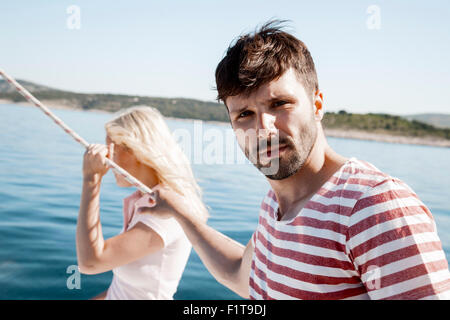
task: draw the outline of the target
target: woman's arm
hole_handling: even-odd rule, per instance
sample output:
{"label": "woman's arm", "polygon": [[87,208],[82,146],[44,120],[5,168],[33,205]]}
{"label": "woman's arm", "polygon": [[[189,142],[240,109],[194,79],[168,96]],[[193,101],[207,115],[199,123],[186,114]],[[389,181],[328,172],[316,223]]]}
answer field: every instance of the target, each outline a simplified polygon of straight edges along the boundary
{"label": "woman's arm", "polygon": [[76,233],[76,237],[78,264],[80,271],[84,273],[95,266],[96,259],[101,255],[104,247],[104,241],[100,219],[99,210],[99,201],[101,182],[101,176],[97,175],[85,176],[83,180],[83,184],[79,214]]}
{"label": "woman's arm", "polygon": [[149,254],[164,248],[164,243],[161,237],[151,228],[140,222],[139,222],[131,229],[119,235],[105,241],[103,237],[102,228],[100,218],[100,192],[102,177],[107,172],[108,168],[104,160],[108,153],[106,146],[100,145],[92,145],[87,150],[84,157],[83,170],[83,186],[76,235],[78,265],[81,273],[94,274],[105,272],[122,265],[129,263]]}

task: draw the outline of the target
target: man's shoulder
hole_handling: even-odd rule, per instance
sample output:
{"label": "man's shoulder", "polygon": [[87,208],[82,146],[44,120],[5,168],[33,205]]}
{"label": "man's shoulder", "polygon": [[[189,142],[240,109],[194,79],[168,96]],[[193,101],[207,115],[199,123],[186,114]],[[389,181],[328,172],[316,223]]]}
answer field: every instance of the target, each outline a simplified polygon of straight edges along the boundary
{"label": "man's shoulder", "polygon": [[357,211],[359,205],[363,205],[374,204],[384,202],[388,199],[392,199],[410,197],[414,198],[419,201],[417,196],[414,192],[405,182],[382,171],[369,162],[354,158],[350,158],[340,170],[338,175],[334,176],[332,182],[328,187],[329,192],[333,192],[336,196],[338,194],[344,198],[350,198],[354,200],[355,206],[353,211]]}
{"label": "man's shoulder", "polygon": [[391,176],[383,172],[375,166],[369,162],[355,158],[350,158],[343,166],[340,171],[341,171],[341,179],[350,180],[354,183],[359,182],[361,186],[370,188],[385,180],[392,178]]}
{"label": "man's shoulder", "polygon": [[350,192],[354,192],[357,196],[355,196],[355,200],[357,200],[381,185],[389,186],[393,187],[393,184],[397,184],[406,185],[400,180],[382,171],[369,162],[354,158],[350,158],[330,181],[331,181],[330,189],[339,190]]}
{"label": "man's shoulder", "polygon": [[[336,172],[329,179],[317,192],[321,197],[330,199],[345,198],[356,200],[362,197],[380,184],[387,183],[391,181],[401,181],[398,179],[394,178],[380,170],[371,163],[352,157],[346,161],[342,167]],[[269,188],[262,200],[262,207],[276,207],[277,199],[273,189]]]}
{"label": "man's shoulder", "polygon": [[398,178],[385,173],[381,171],[370,163],[356,159],[351,169],[348,169],[349,173],[348,179],[358,181],[360,186],[359,193],[352,211],[352,213],[360,212],[371,213],[384,211],[395,210],[407,206],[419,206],[425,208],[425,206],[414,192],[405,182]]}

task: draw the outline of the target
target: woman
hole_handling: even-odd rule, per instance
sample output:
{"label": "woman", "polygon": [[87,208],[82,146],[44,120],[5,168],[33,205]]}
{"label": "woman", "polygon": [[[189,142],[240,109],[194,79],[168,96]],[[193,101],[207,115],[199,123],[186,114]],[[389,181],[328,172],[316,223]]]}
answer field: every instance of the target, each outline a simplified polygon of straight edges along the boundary
{"label": "woman", "polygon": [[[109,169],[104,157],[108,157],[151,189],[159,184],[170,187],[188,199],[190,204],[196,208],[202,218],[207,219],[207,211],[201,200],[201,193],[192,173],[188,160],[173,138],[162,116],[156,109],[149,107],[133,107],[105,124],[107,145],[91,144],[84,154],[83,169],[83,187],[76,235],[78,264],[80,271],[87,274],[96,274],[113,270],[113,279],[109,289],[94,299],[172,299],[190,254],[191,246],[183,231],[174,218],[167,219],[157,218],[151,215],[137,213],[140,206],[148,205],[148,195],[144,195],[138,190],[123,200],[124,225],[120,234],[107,240],[103,239],[99,210],[99,197],[102,178]],[[133,186],[121,176],[115,174],[117,186],[128,187]]]}

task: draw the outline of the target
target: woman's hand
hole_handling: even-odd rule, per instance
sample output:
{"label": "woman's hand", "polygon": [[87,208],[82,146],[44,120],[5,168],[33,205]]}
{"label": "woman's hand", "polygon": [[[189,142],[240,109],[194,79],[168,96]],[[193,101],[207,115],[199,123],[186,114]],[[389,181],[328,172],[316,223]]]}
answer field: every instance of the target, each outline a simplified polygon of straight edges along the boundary
{"label": "woman's hand", "polygon": [[108,148],[107,146],[100,144],[91,144],[86,150],[84,154],[83,167],[83,175],[84,179],[91,179],[95,177],[102,178],[106,174],[109,169],[109,167],[106,162],[105,158],[112,159],[113,149],[113,144],[111,143]]}

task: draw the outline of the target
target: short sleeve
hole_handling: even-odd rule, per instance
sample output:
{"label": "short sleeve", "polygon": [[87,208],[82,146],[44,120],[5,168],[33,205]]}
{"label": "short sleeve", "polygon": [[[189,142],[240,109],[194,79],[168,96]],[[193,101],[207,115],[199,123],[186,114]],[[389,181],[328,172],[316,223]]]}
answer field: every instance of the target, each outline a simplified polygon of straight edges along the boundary
{"label": "short sleeve", "polygon": [[148,202],[145,195],[134,204],[134,210],[132,219],[129,225],[129,229],[131,228],[139,222],[144,224],[155,231],[162,238],[164,242],[164,246],[166,247],[184,235],[184,233],[181,227],[178,223],[175,218],[160,218],[148,213],[142,214],[138,213],[137,209],[142,206]]}
{"label": "short sleeve", "polygon": [[144,224],[152,229],[162,238],[164,242],[164,246],[166,247],[175,241],[183,235],[183,232],[177,221],[173,218],[165,219],[155,217],[150,214],[140,214],[135,212],[131,223],[130,224],[130,229],[139,222]]}
{"label": "short sleeve", "polygon": [[356,203],[349,219],[350,223],[347,232],[347,250],[371,299],[448,299],[450,291],[450,279],[447,260],[440,241],[432,214],[411,189],[399,180],[389,178],[366,191]]}

